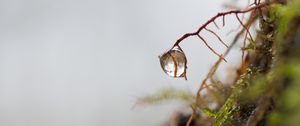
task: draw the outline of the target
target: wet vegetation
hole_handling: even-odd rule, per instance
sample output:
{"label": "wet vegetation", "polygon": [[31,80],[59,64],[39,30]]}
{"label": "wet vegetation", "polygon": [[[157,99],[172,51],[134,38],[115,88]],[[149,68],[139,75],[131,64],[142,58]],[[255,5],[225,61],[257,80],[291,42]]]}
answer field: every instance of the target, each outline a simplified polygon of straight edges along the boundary
{"label": "wet vegetation", "polygon": [[[190,106],[191,112],[187,114],[185,113],[178,113],[178,117],[167,125],[176,126],[296,126],[300,125],[300,0],[270,0],[260,1],[256,0],[245,9],[239,10],[235,10],[217,14],[210,19],[195,32],[185,34],[180,38],[175,43],[171,50],[174,48],[180,48],[179,44],[189,37],[194,36],[198,37],[214,54],[219,57],[202,82],[196,94],[191,94],[183,90],[171,89],[164,89],[155,94],[139,98],[139,103],[148,104],[160,103],[161,101],[172,100],[179,100],[184,102]],[[233,78],[234,82],[224,85],[221,81],[216,79],[215,74],[220,64],[226,62],[226,56],[236,43],[243,43],[243,47],[241,47],[242,61],[236,72],[237,76]],[[225,25],[225,17],[231,15],[235,15],[242,28],[237,34],[230,46],[225,44],[220,36],[207,28],[208,24],[216,24],[215,19],[219,18],[223,19],[222,25]],[[177,61],[177,56],[167,52],[169,61],[164,63],[162,66],[165,72],[174,77],[185,77],[186,61],[179,67],[181,61]],[[218,54],[214,49],[209,46],[200,34],[202,30],[207,30],[220,40],[220,44],[223,44],[229,48],[222,54]],[[258,22],[259,27],[254,36],[249,29]],[[246,20],[242,20],[239,16],[248,12],[250,17]],[[176,74],[179,69],[184,69],[180,74]]]}

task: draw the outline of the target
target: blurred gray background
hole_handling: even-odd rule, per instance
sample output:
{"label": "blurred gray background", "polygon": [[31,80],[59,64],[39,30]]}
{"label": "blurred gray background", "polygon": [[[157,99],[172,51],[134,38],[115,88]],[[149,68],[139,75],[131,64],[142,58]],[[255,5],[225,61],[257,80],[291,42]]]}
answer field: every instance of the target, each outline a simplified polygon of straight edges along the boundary
{"label": "blurred gray background", "polygon": [[[158,56],[170,48],[179,37],[185,33],[194,31],[209,18],[221,11],[224,1],[216,0],[205,1],[200,0],[67,0],[0,0],[0,126],[156,126],[162,124],[169,119],[172,113],[182,106],[175,104],[168,104],[153,106],[138,106],[132,109],[138,97],[153,93],[162,88],[171,87],[179,88],[194,92],[212,64],[217,58],[196,38],[189,38],[181,44],[187,56],[189,63],[187,76],[189,80],[171,78],[164,74],[160,67]],[[211,35],[204,35],[208,41],[212,40],[210,44],[220,53],[226,49]],[[226,18],[226,28],[236,28],[230,18]],[[222,71],[220,76],[226,76]],[[210,27],[215,30],[215,26]],[[225,39],[230,40],[230,36]]]}

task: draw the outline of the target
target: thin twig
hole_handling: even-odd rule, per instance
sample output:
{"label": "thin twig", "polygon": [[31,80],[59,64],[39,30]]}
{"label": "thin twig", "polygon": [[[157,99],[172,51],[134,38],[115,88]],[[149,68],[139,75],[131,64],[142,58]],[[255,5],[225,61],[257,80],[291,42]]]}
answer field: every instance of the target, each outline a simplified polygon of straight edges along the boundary
{"label": "thin twig", "polygon": [[[211,68],[206,76],[201,83],[200,87],[197,91],[196,98],[196,104],[198,108],[198,105],[197,104],[201,97],[201,92],[207,85],[206,86],[206,81],[212,76],[213,76],[216,71],[222,60],[220,57]],[[230,43],[229,47],[223,54],[224,57],[230,52],[232,48],[237,42],[241,36],[245,31],[245,29],[241,29],[236,35],[233,40],[231,44]],[[257,15],[256,15],[254,16],[252,17],[254,18],[251,18],[244,24],[248,27],[250,27],[253,22],[254,22],[257,17]],[[190,119],[192,118],[194,117],[190,117]]]}
{"label": "thin twig", "polygon": [[226,62],[228,61],[224,60],[226,59],[221,56],[223,55],[218,54],[213,48],[209,46],[205,39],[199,35],[197,35],[205,44],[213,53],[221,58]]}
{"label": "thin twig", "polygon": [[214,20],[213,22],[217,29],[220,29],[216,22]]}
{"label": "thin twig", "polygon": [[215,21],[218,17],[222,16],[223,18],[223,27],[225,24],[225,16],[230,14],[234,14],[236,15],[238,20],[240,21],[239,19],[237,14],[241,13],[245,13],[250,12],[259,8],[262,8],[274,3],[277,3],[275,2],[270,2],[266,3],[262,3],[255,6],[247,9],[245,10],[240,10],[230,11],[222,13],[219,13],[213,17],[204,24],[195,32],[191,33],[187,33],[177,40],[175,44],[173,45],[175,46],[179,45],[183,40],[191,36],[193,36],[197,35],[206,45],[211,50],[217,55],[219,56],[219,58],[215,63],[206,76],[202,82],[200,87],[197,92],[196,97],[196,105],[194,109],[192,106],[193,112],[191,116],[190,116],[189,120],[186,125],[186,126],[190,126],[191,122],[194,117],[194,115],[198,106],[198,101],[200,100],[201,96],[201,92],[206,86],[207,88],[206,81],[214,75],[217,69],[221,62],[224,58],[231,50],[232,48],[236,43],[239,39],[242,34],[243,34],[245,30],[249,33],[248,27],[250,27],[257,17],[258,16],[253,16],[253,18],[250,18],[245,24],[245,25],[241,22],[240,23],[242,24],[240,25],[246,26],[247,29],[243,29],[239,32],[238,32],[233,41],[227,49],[222,55],[220,55],[213,50],[210,46],[208,46],[206,42],[199,34],[207,25]]}
{"label": "thin twig", "polygon": [[[259,8],[262,8],[266,6],[270,5],[274,3],[277,3],[275,2],[269,2],[267,3],[262,3],[253,7],[245,9],[246,10],[236,10],[220,13],[219,13],[213,17],[205,23],[199,28],[198,29],[196,32],[188,33],[185,34],[181,37],[174,43],[173,47],[177,46],[185,39],[189,37],[197,35],[200,39],[202,38],[201,36],[199,37],[199,33],[210,24],[213,23],[216,25],[215,20],[220,17],[223,17],[230,14],[234,14],[238,17],[237,18],[241,24],[242,25],[244,26],[244,24],[242,23],[237,15],[241,13],[245,13],[250,12]],[[226,60],[222,57],[211,48],[210,49],[211,51],[225,61]],[[250,35],[252,40],[253,40],[251,35],[248,29],[245,30],[250,34],[248,35]],[[207,44],[205,41],[204,43],[207,45]],[[208,45],[207,47],[209,47]]]}
{"label": "thin twig", "polygon": [[249,34],[250,37],[253,42],[254,40],[249,30],[243,23],[239,17],[238,14],[235,14],[235,15],[237,19],[241,25],[241,27],[242,25],[245,30],[246,30],[246,34]]}
{"label": "thin twig", "polygon": [[223,24],[223,28],[225,25],[225,15],[223,15],[222,20]]}
{"label": "thin twig", "polygon": [[190,126],[190,124],[191,124],[196,113],[196,108],[191,105],[192,111],[192,113],[186,124],[186,126]]}
{"label": "thin twig", "polygon": [[262,3],[256,6],[249,8],[245,10],[236,10],[220,13],[219,13],[213,17],[201,26],[196,32],[188,33],[185,34],[177,40],[174,44],[174,46],[176,46],[180,44],[183,40],[189,37],[198,35],[206,26],[213,22],[219,17],[231,14],[233,14],[246,13],[252,11],[256,9],[265,7],[270,5],[274,3],[277,3],[275,2],[272,2],[268,3]]}
{"label": "thin twig", "polygon": [[215,35],[219,40],[222,44],[228,48],[228,45],[223,41],[219,35],[218,35],[213,31],[207,28],[204,29]]}
{"label": "thin twig", "polygon": [[243,61],[244,57],[246,45],[247,36],[248,34],[246,32],[243,42],[242,55],[242,59]]}

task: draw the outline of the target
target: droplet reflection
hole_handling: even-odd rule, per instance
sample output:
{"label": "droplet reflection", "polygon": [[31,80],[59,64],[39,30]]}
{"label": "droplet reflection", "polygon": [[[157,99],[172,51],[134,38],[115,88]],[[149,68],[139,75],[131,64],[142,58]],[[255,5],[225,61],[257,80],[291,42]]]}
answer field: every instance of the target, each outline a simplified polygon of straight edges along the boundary
{"label": "droplet reflection", "polygon": [[186,80],[186,68],[187,60],[185,55],[181,48],[178,46],[176,46],[172,48],[172,49],[165,53],[161,56],[160,55],[160,60],[161,66],[164,72],[167,74],[172,77],[185,77]]}

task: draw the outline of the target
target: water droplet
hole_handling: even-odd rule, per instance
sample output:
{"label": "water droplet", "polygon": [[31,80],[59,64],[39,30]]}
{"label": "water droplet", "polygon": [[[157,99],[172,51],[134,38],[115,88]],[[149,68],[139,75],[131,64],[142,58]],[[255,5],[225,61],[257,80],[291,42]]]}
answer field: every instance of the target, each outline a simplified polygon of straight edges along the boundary
{"label": "water droplet", "polygon": [[180,47],[178,46],[176,46],[172,48],[172,49],[165,53],[161,56],[160,55],[160,60],[161,66],[164,72],[170,76],[173,77],[185,77],[186,80],[186,75],[187,61],[186,57],[184,53]]}

